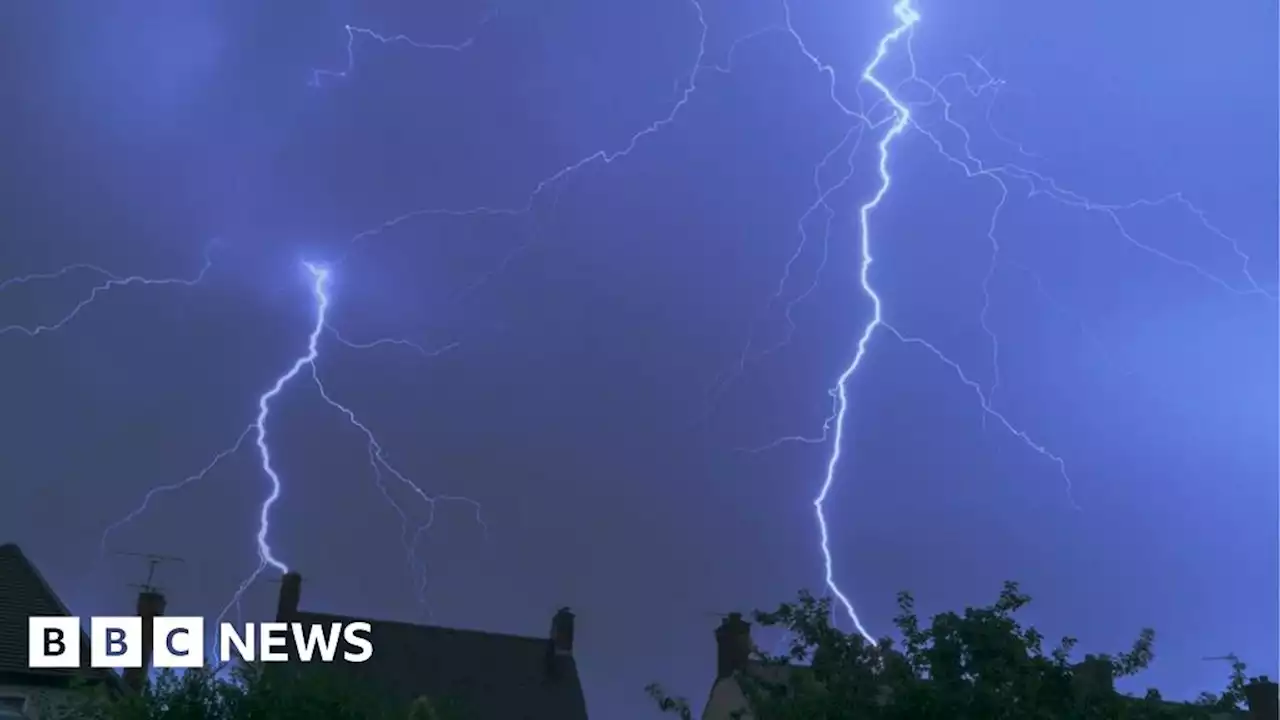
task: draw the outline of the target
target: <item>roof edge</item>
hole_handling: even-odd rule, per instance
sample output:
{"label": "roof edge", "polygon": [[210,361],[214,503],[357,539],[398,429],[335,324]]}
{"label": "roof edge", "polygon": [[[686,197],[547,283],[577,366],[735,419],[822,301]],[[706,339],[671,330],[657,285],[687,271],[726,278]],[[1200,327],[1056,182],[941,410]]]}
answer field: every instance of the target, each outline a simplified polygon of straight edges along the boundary
{"label": "roof edge", "polygon": [[545,643],[551,640],[547,637],[521,635],[466,628],[458,628],[409,622],[326,613],[300,610],[292,615],[290,619],[305,621],[309,620],[318,621],[322,620],[332,622],[366,622],[376,626],[386,626],[403,628],[424,629],[468,635],[476,635]]}
{"label": "roof edge", "polygon": [[[75,617],[35,563],[26,555],[18,544],[13,542],[0,544],[0,550],[11,549],[37,580],[41,588],[54,603],[64,616]],[[86,673],[82,666],[79,673],[91,679],[103,678],[116,689],[123,691],[128,689],[123,680],[113,669],[102,669],[101,675],[92,672],[93,668],[89,668],[90,672]],[[90,646],[90,636],[81,628],[81,647],[86,651]],[[39,674],[38,669],[34,669],[32,674]]]}

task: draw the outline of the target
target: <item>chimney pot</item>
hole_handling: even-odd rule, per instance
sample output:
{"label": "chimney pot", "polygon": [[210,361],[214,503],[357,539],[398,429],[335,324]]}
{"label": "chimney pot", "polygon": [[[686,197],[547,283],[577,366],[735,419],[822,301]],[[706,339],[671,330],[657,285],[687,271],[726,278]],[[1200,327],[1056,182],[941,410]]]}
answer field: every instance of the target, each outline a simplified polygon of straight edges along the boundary
{"label": "chimney pot", "polygon": [[302,579],[300,574],[290,570],[282,576],[278,599],[277,622],[287,622],[298,613]]}
{"label": "chimney pot", "polygon": [[717,679],[724,679],[747,669],[753,647],[750,631],[751,624],[745,621],[741,613],[733,612],[728,615],[715,632],[717,647]]}

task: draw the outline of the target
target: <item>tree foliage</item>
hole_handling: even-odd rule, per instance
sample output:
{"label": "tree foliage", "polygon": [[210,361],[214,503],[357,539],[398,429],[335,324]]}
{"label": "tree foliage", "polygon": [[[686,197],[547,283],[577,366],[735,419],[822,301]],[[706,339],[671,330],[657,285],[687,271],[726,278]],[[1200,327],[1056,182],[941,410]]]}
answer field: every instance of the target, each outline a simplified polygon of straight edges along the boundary
{"label": "tree foliage", "polygon": [[167,669],[156,674],[142,693],[110,694],[103,687],[83,688],[79,700],[57,713],[48,714],[63,720],[265,720],[457,720],[455,715],[444,712],[428,698],[420,698],[407,707],[391,706],[375,693],[329,674],[298,672],[296,668],[281,666],[239,665],[219,671],[209,668],[193,669],[180,674]]}
{"label": "tree foliage", "polygon": [[[831,602],[802,592],[797,601],[783,604],[775,611],[754,613],[757,623],[786,630],[792,638],[786,651],[777,655],[755,652],[753,671],[737,676],[755,720],[1197,720],[1241,707],[1244,697],[1244,665],[1234,658],[1231,683],[1222,695],[1205,694],[1193,704],[1165,702],[1154,689],[1140,699],[1115,692],[1112,679],[1137,674],[1153,660],[1154,631],[1143,629],[1129,649],[1114,655],[1087,656],[1082,664],[1070,659],[1076,640],[1067,636],[1046,651],[1045,638],[1033,627],[1023,627],[1014,615],[1031,601],[1014,583],[1006,583],[997,601],[991,606],[938,614],[927,627],[918,620],[911,595],[900,593],[895,623],[901,643],[886,638],[873,645],[857,633],[845,633],[831,625]],[[686,701],[668,696],[658,685],[647,688],[662,710],[690,720],[694,714]],[[791,669],[770,671],[769,666]]]}

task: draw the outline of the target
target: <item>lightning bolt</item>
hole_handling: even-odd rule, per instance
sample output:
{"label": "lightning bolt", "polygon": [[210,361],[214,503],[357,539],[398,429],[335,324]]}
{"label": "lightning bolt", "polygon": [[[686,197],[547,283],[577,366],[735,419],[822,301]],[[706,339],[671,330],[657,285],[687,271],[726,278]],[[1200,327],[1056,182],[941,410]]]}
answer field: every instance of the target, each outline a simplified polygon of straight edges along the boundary
{"label": "lightning bolt", "polygon": [[[787,33],[799,50],[829,82],[830,100],[855,124],[814,169],[814,200],[797,223],[798,243],[767,306],[782,302],[787,329],[783,342],[757,352],[750,337],[729,380],[745,372],[752,361],[787,346],[797,329],[791,311],[814,293],[826,260],[834,211],[830,201],[853,177],[853,161],[867,132],[883,131],[876,145],[879,184],[872,196],[858,206],[859,286],[872,304],[872,315],[856,339],[853,356],[830,390],[832,406],[818,436],[788,436],[752,450],[758,452],[790,442],[831,445],[825,474],[813,504],[819,530],[825,582],[860,634],[875,643],[835,578],[825,505],[842,462],[849,401],[848,385],[863,364],[878,329],[906,345],[924,349],[954,372],[956,379],[974,392],[984,415],[1057,467],[1070,495],[1072,482],[1063,459],[1014,424],[994,405],[993,396],[1000,388],[1000,342],[987,320],[992,303],[990,285],[1002,261],[996,227],[1013,183],[1025,184],[1028,196],[1044,196],[1062,205],[1107,217],[1123,240],[1143,252],[1188,271],[1235,294],[1276,300],[1276,294],[1256,281],[1239,243],[1212,224],[1203,212],[1180,194],[1122,204],[1099,203],[1064,187],[1051,178],[1015,164],[988,165],[971,153],[969,131],[951,117],[951,104],[942,87],[957,80],[971,97],[998,93],[1002,86],[976,58],[968,58],[984,79],[974,87],[965,73],[953,73],[932,84],[919,77],[911,44],[914,27],[923,19],[910,0],[897,0],[891,7],[896,24],[878,40],[873,56],[862,69],[859,84],[872,88],[878,97],[870,109],[852,108],[838,97],[836,69],[813,53],[793,24],[790,4],[782,0],[785,23],[758,30],[731,43],[726,66],[706,64],[709,27],[699,0],[689,0],[700,30],[693,62],[668,113],[638,130],[613,150],[600,150],[565,165],[537,182],[521,204],[411,210],[350,237],[349,248],[413,220],[435,216],[515,216],[532,212],[547,189],[562,189],[566,178],[595,163],[609,165],[633,153],[648,138],[673,124],[696,93],[702,71],[730,72],[738,45],[769,32]],[[984,301],[979,320],[991,348],[992,382],[986,388],[928,340],[903,332],[886,321],[882,299],[870,282],[874,243],[871,220],[894,184],[890,169],[892,147],[910,130],[930,139],[940,155],[970,178],[996,182],[1001,193],[987,226],[992,256],[981,285]],[[373,431],[348,406],[335,399],[323,383],[317,365],[322,337],[358,351],[397,345],[431,358],[455,347],[455,343],[435,350],[395,337],[355,343],[327,323],[331,274],[342,260],[332,265],[307,264],[315,315],[305,350],[258,400],[257,417],[200,471],[178,482],[154,487],[135,510],[108,526],[101,539],[104,549],[108,536],[146,511],[154,498],[204,479],[224,460],[240,452],[251,436],[271,491],[260,506],[256,542],[259,564],[238,588],[218,619],[238,607],[243,594],[267,569],[288,570],[269,545],[271,510],[282,495],[283,482],[273,466],[267,431],[272,403],[288,384],[305,372],[322,400],[363,436],[375,484],[402,519],[401,537],[411,572],[426,571],[416,553],[421,534],[431,526],[438,502],[459,502],[475,508],[477,522],[487,531],[478,502],[461,496],[429,495],[393,465]],[[1243,283],[1232,281],[1138,239],[1123,223],[1123,214],[1138,207],[1177,206],[1194,216],[1209,233],[1229,245],[1240,260]],[[74,264],[52,273],[25,276],[0,283],[0,291],[21,284],[57,280],[85,272],[101,279],[72,310],[50,324],[0,326],[0,335],[14,333],[33,337],[63,328],[103,295],[126,286],[197,285],[210,267],[207,254],[204,268],[193,278],[152,278],[116,275],[94,265]],[[388,35],[346,24],[346,66],[340,70],[313,70],[310,83],[319,87],[332,80],[352,78],[356,67],[356,48],[361,39],[429,51],[461,52],[473,46],[475,36],[455,44],[424,43],[402,34]],[[808,221],[821,212],[825,217],[821,238],[822,260],[810,284],[788,300],[782,299],[792,280],[792,268],[811,243]],[[912,111],[937,105],[942,107],[942,123],[961,134],[961,149],[952,151]],[[392,479],[428,504],[428,520],[416,527],[388,490],[387,480]],[[904,45],[912,68],[908,78],[892,87],[877,75],[892,49]],[[845,172],[833,185],[822,182],[823,169],[843,154]],[[900,99],[908,84],[926,88],[930,99],[914,105]],[[993,133],[1026,157],[1035,156],[992,129]],[[1036,273],[1027,268],[1041,293],[1046,292]]]}
{"label": "lightning bolt", "polygon": [[[484,205],[465,208],[429,207],[409,211],[355,234],[350,241],[353,245],[396,228],[409,221],[436,216],[466,217],[477,216],[521,216],[532,212],[543,194],[583,168],[598,163],[609,165],[632,154],[646,138],[658,133],[674,122],[698,89],[697,83],[702,71],[708,69],[704,64],[709,28],[702,5],[698,0],[687,0],[695,13],[700,30],[696,55],[677,99],[666,114],[631,135],[620,148],[613,150],[602,149],[563,166],[538,182],[519,206],[496,206]],[[415,47],[425,47],[419,43],[413,43]]]}
{"label": "lightning bolt", "polygon": [[[985,80],[974,87],[963,72],[950,73],[934,84],[920,78],[912,46],[914,28],[923,19],[910,0],[899,0],[891,8],[897,23],[878,42],[875,53],[862,70],[861,81],[875,90],[879,98],[870,111],[854,110],[836,96],[836,70],[811,52],[792,23],[789,4],[784,0],[785,30],[815,67],[829,78],[831,99],[843,113],[870,130],[889,123],[877,146],[878,188],[858,209],[859,287],[872,304],[871,317],[856,340],[854,355],[831,389],[832,407],[817,436],[792,435],[744,451],[761,452],[792,442],[814,445],[832,443],[824,475],[813,504],[818,527],[825,584],[859,633],[870,643],[877,642],[861,621],[849,597],[835,580],[826,505],[843,457],[845,423],[849,407],[848,384],[864,362],[877,329],[882,329],[905,345],[921,347],[953,371],[960,382],[974,392],[984,420],[989,418],[1055,467],[1064,481],[1070,506],[1078,510],[1065,460],[1011,421],[992,401],[1001,384],[999,339],[987,320],[993,303],[990,286],[1002,261],[996,230],[1010,192],[1010,180],[1028,185],[1028,197],[1045,196],[1063,206],[1105,215],[1124,242],[1152,256],[1189,271],[1233,294],[1277,300],[1276,294],[1261,285],[1250,271],[1250,259],[1238,242],[1210,222],[1204,212],[1179,193],[1122,204],[1099,203],[1066,188],[1049,177],[1016,164],[986,165],[970,151],[970,131],[951,116],[951,102],[940,88],[946,83],[959,80],[969,96],[977,98],[990,91],[993,97],[985,112],[993,135],[1025,157],[1037,157],[991,126],[991,106],[1003,83],[993,77],[976,57],[968,58]],[[968,179],[983,178],[995,182],[1001,194],[990,215],[987,236],[992,252],[981,286],[983,301],[978,323],[990,343],[993,380],[988,388],[970,377],[961,366],[925,338],[907,335],[886,321],[883,300],[871,283],[869,274],[873,261],[872,216],[894,184],[889,168],[892,146],[910,129],[925,136],[945,160],[960,168]],[[1238,262],[1243,285],[1232,282],[1192,262],[1179,258],[1138,239],[1126,226],[1121,216],[1126,210],[1176,204],[1196,218],[1204,230],[1229,245]],[[898,97],[900,90],[911,83],[927,89],[931,98],[919,107],[942,104],[942,122],[960,133],[963,140],[960,153],[950,152],[936,134],[919,123],[909,104]],[[848,180],[848,174],[826,191],[816,179],[834,154],[847,142],[847,137],[815,166],[815,188],[818,198],[801,219],[800,244],[784,268],[782,278],[768,306],[781,299],[795,263],[809,240],[803,228],[805,220]],[[791,310],[812,293],[818,279],[785,304],[786,333],[781,343],[753,356],[754,325],[729,381],[744,373],[749,363],[788,344],[796,329]],[[876,74],[893,46],[905,44],[911,71],[907,79],[892,88]],[[1038,274],[1019,263],[1009,263],[1031,275],[1040,294],[1050,298]],[[873,112],[884,105],[891,111],[888,118],[873,121]],[[825,268],[827,235],[823,233],[824,250],[817,274]],[[1081,324],[1085,338],[1097,339]]]}
{"label": "lightning bolt", "polygon": [[252,435],[257,448],[261,469],[271,483],[268,495],[259,508],[259,526],[255,537],[259,562],[256,569],[241,583],[214,623],[219,623],[233,607],[238,607],[245,591],[255,582],[269,566],[283,573],[288,571],[287,565],[277,558],[269,542],[271,510],[280,497],[282,490],[281,479],[272,462],[272,456],[267,440],[267,423],[273,401],[304,368],[312,367],[319,354],[319,340],[326,326],[330,299],[328,293],[331,272],[329,268],[309,262],[303,264],[311,278],[311,291],[315,305],[315,318],[309,333],[305,352],[297,357],[292,363],[258,399],[258,412],[255,420],[241,435],[234,445],[218,454],[202,471],[177,483],[157,487],[148,492],[139,506],[123,518],[109,525],[103,534],[101,544],[105,550],[108,534],[141,515],[156,495],[179,489],[206,476],[222,460],[236,452],[248,436]]}
{"label": "lightning bolt", "polygon": [[[338,343],[352,349],[367,350],[388,346],[410,348],[425,358],[434,358],[459,346],[454,342],[432,350],[407,339],[387,337],[360,342],[349,339],[327,322],[332,266],[302,263],[310,277],[315,319],[309,333],[305,350],[258,400],[256,418],[243,429],[232,444],[214,454],[211,460],[197,472],[178,481],[152,486],[135,508],[105,527],[100,537],[100,555],[106,555],[110,536],[148,511],[159,496],[180,490],[207,478],[224,461],[240,452],[253,436],[261,470],[269,482],[269,492],[259,507],[255,541],[259,562],[217,617],[219,621],[233,608],[239,609],[242,595],[268,568],[287,573],[288,566],[277,556],[270,543],[271,513],[283,490],[283,481],[274,464],[267,429],[273,402],[291,381],[309,367],[314,384],[325,402],[342,413],[362,433],[367,441],[376,484],[404,522],[403,542],[411,572],[421,577],[417,582],[420,600],[424,603],[427,581],[426,566],[417,558],[417,548],[424,533],[433,525],[438,502],[458,502],[473,506],[478,524],[488,533],[478,501],[457,495],[431,496],[393,465],[373,433],[350,409],[334,400],[321,382],[314,366],[320,354],[320,340],[326,332]],[[19,334],[32,338],[63,329],[111,292],[131,286],[196,286],[204,281],[213,264],[207,249],[199,274],[191,278],[120,275],[95,264],[84,263],[70,264],[52,272],[27,274],[0,282],[0,292],[26,285],[66,280],[85,274],[100,278],[72,308],[51,322],[0,325],[0,335]],[[474,38],[452,45],[418,42],[404,35],[385,36],[365,28],[346,26],[348,66],[342,71],[315,70],[311,81],[318,86],[324,78],[347,78],[354,69],[356,38],[367,37],[384,44],[405,44],[419,49],[463,51],[474,43]],[[390,474],[428,504],[428,520],[410,529],[409,515],[392,497],[383,483],[383,472]]]}
{"label": "lightning bolt", "polygon": [[[203,265],[194,278],[155,278],[138,275],[122,276],[94,264],[84,263],[71,264],[51,272],[29,274],[8,279],[0,283],[0,292],[15,287],[64,279],[82,273],[97,275],[101,280],[90,288],[87,294],[56,320],[50,323],[12,324],[0,328],[0,334],[17,333],[32,338],[61,330],[77,318],[93,304],[112,291],[131,286],[179,286],[192,287],[203,282],[213,264],[207,249]],[[177,482],[156,487],[147,493],[141,504],[123,517],[107,526],[100,539],[100,551],[105,555],[110,535],[145,512],[154,498],[161,494],[178,490],[207,476],[218,464],[238,451],[249,436],[253,425],[243,430],[233,445],[217,453],[209,464],[196,473]]]}
{"label": "lightning bolt", "polygon": [[844,608],[859,633],[871,643],[877,641],[864,627],[851,602],[835,581],[829,531],[825,511],[825,503],[833,484],[842,453],[845,422],[849,405],[847,383],[863,362],[873,333],[883,324],[883,307],[881,299],[870,283],[869,272],[873,261],[870,216],[890,190],[892,179],[888,168],[890,144],[906,130],[911,118],[911,112],[874,74],[892,46],[920,20],[920,15],[911,6],[908,0],[901,0],[893,7],[900,24],[879,40],[874,57],[862,72],[862,79],[878,90],[895,110],[896,118],[878,143],[880,184],[874,195],[859,208],[859,237],[861,261],[859,271],[859,280],[862,290],[872,302],[873,312],[871,321],[865,326],[857,341],[853,359],[837,380],[835,395],[834,437],[824,480],[813,503],[820,532],[820,548],[824,564],[825,583]]}
{"label": "lightning bolt", "polygon": [[101,297],[115,290],[131,286],[179,286],[192,287],[202,283],[213,264],[206,250],[203,266],[193,278],[151,278],[138,275],[120,276],[97,265],[82,263],[72,264],[53,272],[28,274],[0,282],[0,292],[14,287],[36,283],[63,279],[79,273],[92,273],[102,279],[90,288],[87,294],[58,319],[50,323],[24,324],[11,324],[0,327],[0,335],[15,333],[35,337],[60,330],[80,316],[82,312]]}
{"label": "lightning bolt", "polygon": [[[259,507],[259,522],[255,538],[259,562],[250,575],[243,580],[216,619],[220,622],[232,608],[238,608],[244,594],[270,567],[284,574],[289,567],[278,558],[269,541],[271,512],[283,492],[283,481],[273,463],[267,428],[273,403],[288,385],[307,369],[323,401],[341,413],[365,438],[376,485],[402,519],[402,538],[410,571],[418,577],[419,601],[425,604],[426,568],[416,555],[421,536],[434,524],[437,502],[460,502],[473,506],[477,521],[487,534],[488,528],[482,516],[480,503],[470,498],[450,495],[431,496],[391,464],[372,430],[357,418],[354,412],[333,398],[320,380],[316,365],[320,352],[320,341],[326,330],[339,343],[355,349],[368,349],[384,345],[408,346],[426,357],[433,357],[457,346],[455,342],[432,352],[413,342],[396,338],[384,338],[364,343],[351,342],[328,324],[328,313],[331,303],[329,291],[332,275],[332,267],[307,262],[302,264],[310,277],[310,289],[314,305],[314,319],[310,328],[305,349],[258,399],[256,419],[241,432],[234,444],[216,454],[210,463],[196,473],[177,482],[154,487],[148,491],[139,505],[105,529],[100,540],[101,551],[105,554],[109,535],[145,513],[156,496],[179,490],[208,476],[222,461],[238,452],[248,438],[253,437],[261,470],[269,482],[268,494]],[[429,510],[428,520],[409,533],[409,516],[390,494],[383,481],[383,472],[389,473],[427,503]]]}
{"label": "lightning bolt", "polygon": [[272,402],[289,382],[304,368],[312,366],[319,354],[318,343],[326,324],[327,313],[330,302],[327,291],[331,273],[328,268],[309,263],[303,263],[313,279],[312,291],[315,299],[316,318],[308,339],[306,353],[296,359],[287,371],[276,380],[272,387],[258,399],[259,410],[254,427],[262,471],[270,479],[271,489],[260,508],[260,523],[256,538],[261,563],[254,576],[270,565],[285,574],[288,570],[287,566],[277,559],[267,540],[270,528],[270,513],[281,494],[281,481],[272,464],[271,455],[267,440],[266,425]]}
{"label": "lightning bolt", "polygon": [[378,338],[370,341],[358,342],[347,339],[337,330],[327,325],[325,326],[336,341],[352,349],[365,350],[385,346],[407,347],[427,359],[437,357],[460,346],[460,342],[452,342],[435,349],[428,349],[422,345],[406,339],[393,337]]}
{"label": "lightning bolt", "polygon": [[[816,198],[797,223],[800,242],[788,261],[769,306],[781,300],[793,268],[811,240],[807,228],[808,219],[820,211],[826,214],[822,235],[823,259],[809,287],[785,303],[786,337],[754,358],[786,346],[797,328],[791,311],[814,292],[824,264],[834,212],[828,201],[848,184],[854,173],[853,161],[866,132],[889,126],[878,142],[880,187],[859,209],[861,263],[858,277],[863,291],[873,302],[873,316],[858,338],[854,357],[831,390],[832,410],[819,437],[792,436],[774,441],[756,452],[793,441],[819,445],[833,440],[825,478],[813,503],[818,524],[826,585],[840,603],[859,632],[871,642],[876,642],[865,628],[848,597],[835,581],[825,504],[841,460],[846,417],[849,406],[847,384],[862,364],[875,331],[884,326],[903,342],[924,347],[955,371],[960,380],[976,392],[982,409],[1032,449],[1056,464],[1070,491],[1071,483],[1064,461],[1011,422],[992,405],[986,391],[966,375],[961,367],[924,339],[906,336],[884,322],[881,298],[868,280],[872,262],[870,218],[890,189],[892,179],[889,171],[890,149],[895,140],[914,125],[910,108],[875,74],[893,46],[908,37],[921,16],[907,0],[901,0],[892,7],[898,24],[879,40],[875,54],[862,71],[862,81],[873,87],[881,97],[868,111],[852,108],[838,98],[836,69],[815,56],[793,25],[790,4],[782,2],[785,23],[745,34],[730,45],[726,65],[706,65],[708,24],[700,2],[690,0],[701,30],[695,59],[679,97],[667,114],[632,135],[620,150],[601,150],[566,165],[539,181],[520,206],[477,206],[463,209],[434,207],[408,211],[352,236],[353,245],[413,221],[434,216],[516,216],[532,212],[542,194],[574,173],[594,163],[610,164],[631,154],[644,139],[672,124],[696,92],[701,72],[708,69],[724,73],[731,72],[734,54],[743,43],[771,32],[785,32],[817,70],[828,77],[830,99],[855,123],[837,146],[827,153],[814,169],[813,179]],[[847,147],[844,173],[832,186],[823,187],[822,170]],[[718,391],[744,372],[753,357],[750,337],[735,371],[731,372]],[[871,114],[887,105],[889,116],[874,121]],[[403,36],[377,37],[381,42],[408,41]],[[988,82],[973,93],[999,86],[989,75]],[[354,65],[354,54],[348,53],[348,72]],[[416,47],[428,47],[423,43],[408,42]]]}
{"label": "lightning bolt", "polygon": [[[100,279],[86,294],[56,320],[50,323],[12,324],[0,328],[0,334],[15,333],[32,338],[61,330],[112,291],[132,286],[147,287],[178,286],[193,287],[203,282],[213,265],[208,247],[200,270],[193,278],[155,278],[138,275],[122,276],[94,264],[82,263],[70,264],[52,272],[36,273],[11,278],[0,283],[0,292],[15,287],[60,280],[84,273],[95,275]],[[154,498],[161,494],[178,490],[202,479],[212,472],[222,461],[238,452],[253,428],[245,428],[231,446],[215,454],[211,462],[196,473],[174,483],[157,486],[147,493],[140,505],[118,520],[108,525],[100,537],[100,553],[105,556],[110,535],[145,512]]]}
{"label": "lightning bolt", "polygon": [[[347,79],[354,73],[356,61],[355,48],[358,37],[366,37],[384,45],[402,44],[416,49],[427,50],[461,52],[469,48],[474,44],[476,37],[472,36],[459,43],[454,44],[421,42],[403,34],[389,35],[382,35],[371,29],[348,24],[343,27],[347,37],[345,52],[347,62],[345,68],[341,70],[313,69],[310,85],[318,88],[322,86],[325,79]],[[493,18],[491,13],[480,23],[483,25]]]}
{"label": "lightning bolt", "polygon": [[[911,113],[873,73],[888,53],[890,46],[908,32],[919,19],[919,14],[904,0],[893,7],[900,24],[880,40],[875,57],[863,71],[863,79],[877,88],[895,111],[891,127],[879,142],[881,187],[872,199],[861,207],[862,251],[861,284],[874,305],[874,316],[859,339],[854,359],[840,378],[834,392],[835,410],[826,427],[835,426],[835,441],[826,479],[814,504],[821,532],[821,546],[826,572],[826,584],[839,599],[860,633],[874,643],[874,638],[865,630],[851,603],[835,582],[824,503],[832,485],[839,460],[848,403],[846,382],[862,364],[872,334],[882,323],[880,298],[869,284],[868,275],[871,260],[868,218],[888,191],[891,181],[888,167],[890,143],[907,129]],[[353,236],[353,244],[395,228],[408,221],[433,216],[521,215],[530,212],[545,191],[573,173],[594,162],[609,164],[632,153],[642,140],[673,123],[697,89],[699,74],[708,67],[704,64],[709,28],[702,5],[696,0],[691,0],[701,30],[695,60],[679,98],[668,114],[633,134],[621,150],[596,152],[565,166],[538,182],[521,207],[480,206],[466,209],[430,208],[409,211]],[[834,148],[815,171],[815,185],[819,190],[819,198],[800,221],[801,244],[787,266],[787,272],[798,258],[808,238],[803,225],[809,215],[826,206],[826,199],[845,184],[852,175],[852,156],[857,147],[856,142],[848,160],[849,170],[840,182],[825,192],[821,191],[820,170],[841,148]],[[862,112],[851,110],[838,100],[836,93],[835,71],[812,54],[792,26],[790,7],[784,2],[788,30],[807,57],[830,77],[832,98],[849,115],[874,128],[881,123],[871,123]],[[765,29],[740,38],[730,46],[729,63],[738,45],[769,30]],[[787,305],[790,325],[790,308],[807,296],[807,292]],[[710,66],[716,70],[726,73],[731,67]],[[354,65],[354,56],[349,52],[348,70]],[[785,275],[778,287],[786,285]],[[859,128],[857,143],[863,137]]]}
{"label": "lightning bolt", "polygon": [[[417,589],[420,603],[429,610],[426,601],[427,568],[417,555],[417,548],[422,535],[434,525],[437,502],[455,502],[469,505],[474,509],[476,522],[488,536],[488,527],[482,516],[482,506],[476,501],[468,497],[449,495],[430,495],[393,465],[372,430],[361,421],[351,409],[335,400],[323,384],[315,367],[312,362],[312,379],[321,397],[328,405],[341,413],[350,425],[360,431],[367,443],[369,462],[379,489],[401,518],[402,539],[410,572],[420,576]],[[384,482],[383,471],[392,476],[411,492],[424,501],[429,509],[427,520],[409,533],[409,516],[392,497]]]}

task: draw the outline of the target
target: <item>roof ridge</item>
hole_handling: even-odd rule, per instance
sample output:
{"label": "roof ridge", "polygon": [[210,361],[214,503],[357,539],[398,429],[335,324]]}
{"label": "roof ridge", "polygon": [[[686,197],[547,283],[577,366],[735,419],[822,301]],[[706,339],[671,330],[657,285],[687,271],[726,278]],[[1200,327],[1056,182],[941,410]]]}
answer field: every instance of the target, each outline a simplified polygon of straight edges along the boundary
{"label": "roof ridge", "polygon": [[314,618],[326,618],[354,622],[367,622],[374,625],[407,627],[411,628],[455,633],[479,635],[540,642],[546,642],[550,639],[545,637],[505,633],[479,629],[463,628],[385,619],[369,618],[330,613],[307,611],[297,611],[293,616],[304,618],[310,616]]}

